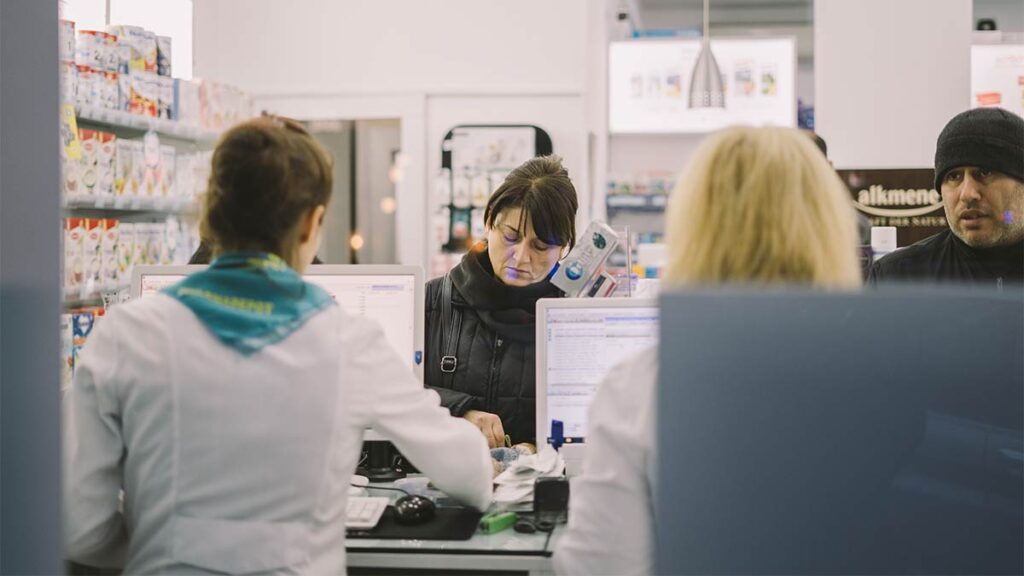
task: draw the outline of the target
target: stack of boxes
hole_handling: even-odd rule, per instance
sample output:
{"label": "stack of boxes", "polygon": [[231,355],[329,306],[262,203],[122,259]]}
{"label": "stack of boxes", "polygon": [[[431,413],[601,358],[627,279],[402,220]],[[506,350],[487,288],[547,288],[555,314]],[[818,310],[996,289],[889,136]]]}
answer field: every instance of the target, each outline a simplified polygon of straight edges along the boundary
{"label": "stack of boxes", "polygon": [[80,157],[76,160],[69,157],[65,149],[63,186],[65,197],[72,199],[84,196],[102,198],[165,198],[187,203],[192,202],[201,194],[208,176],[212,151],[178,154],[173,146],[161,144],[158,136],[151,132],[141,139],[117,138],[114,134],[97,130],[79,129]]}
{"label": "stack of boxes", "polygon": [[137,265],[184,265],[198,246],[198,233],[197,228],[172,216],[163,221],[135,223],[123,222],[116,219],[68,218],[64,220],[64,291],[67,299],[86,298],[102,292],[120,289],[130,283],[133,267]]}
{"label": "stack of boxes", "polygon": [[220,131],[252,116],[253,107],[252,98],[238,89],[216,82],[173,79],[171,62],[172,40],[136,26],[122,25],[108,26],[106,30],[76,30],[74,22],[62,20],[60,24],[60,49],[63,101],[80,107],[87,106],[127,112],[137,115],[178,121],[186,125]]}

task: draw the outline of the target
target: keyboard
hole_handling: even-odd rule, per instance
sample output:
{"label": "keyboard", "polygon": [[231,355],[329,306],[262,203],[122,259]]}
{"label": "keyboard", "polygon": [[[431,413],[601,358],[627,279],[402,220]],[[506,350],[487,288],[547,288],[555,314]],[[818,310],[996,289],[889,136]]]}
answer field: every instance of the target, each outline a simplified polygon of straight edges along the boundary
{"label": "keyboard", "polygon": [[348,530],[369,530],[376,526],[389,503],[390,499],[386,497],[357,497],[349,496],[347,502],[347,515],[345,525]]}

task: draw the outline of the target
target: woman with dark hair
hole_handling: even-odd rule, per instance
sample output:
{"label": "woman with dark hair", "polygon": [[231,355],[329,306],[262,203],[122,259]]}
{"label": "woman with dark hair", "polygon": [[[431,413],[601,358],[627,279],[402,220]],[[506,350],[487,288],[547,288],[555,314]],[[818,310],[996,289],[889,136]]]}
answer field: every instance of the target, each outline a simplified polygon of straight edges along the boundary
{"label": "woman with dark hair", "polygon": [[244,123],[228,131],[215,148],[201,226],[214,258],[209,267],[158,294],[113,308],[89,338],[66,399],[64,523],[68,558],[90,566],[121,568],[127,573],[272,573],[345,574],[346,497],[367,427],[391,440],[447,493],[481,510],[489,505],[491,468],[484,442],[472,426],[450,415],[395,354],[374,322],[345,314],[323,290],[300,277],[320,244],[322,219],[331,194],[331,159],[297,123],[269,116]]}
{"label": "woman with dark hair", "polygon": [[442,404],[454,415],[472,422],[482,433],[492,448],[511,443],[535,442],[535,305],[539,298],[562,297],[563,293],[549,282],[558,262],[576,243],[575,221],[578,204],[576,191],[559,157],[550,156],[533,158],[511,172],[490,198],[485,210],[486,239],[475,245],[449,273],[426,284],[426,385],[440,393]]}

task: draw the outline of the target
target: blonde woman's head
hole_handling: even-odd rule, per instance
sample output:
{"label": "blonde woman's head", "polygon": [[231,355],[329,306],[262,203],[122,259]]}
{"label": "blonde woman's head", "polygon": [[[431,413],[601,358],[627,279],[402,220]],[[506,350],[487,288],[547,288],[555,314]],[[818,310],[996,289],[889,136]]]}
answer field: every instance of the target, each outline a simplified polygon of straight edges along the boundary
{"label": "blonde woman's head", "polygon": [[845,187],[813,142],[795,129],[735,127],[713,134],[701,145],[679,179],[668,206],[666,217],[669,256],[664,280],[670,285],[738,283],[763,284],[807,284],[827,288],[854,288],[862,283],[856,252],[858,241],[853,210]]}

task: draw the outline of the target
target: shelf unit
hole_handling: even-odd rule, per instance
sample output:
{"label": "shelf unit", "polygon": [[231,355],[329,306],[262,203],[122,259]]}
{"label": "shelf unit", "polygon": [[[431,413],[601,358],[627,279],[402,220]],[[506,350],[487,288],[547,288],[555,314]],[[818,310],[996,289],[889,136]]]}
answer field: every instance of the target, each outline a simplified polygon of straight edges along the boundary
{"label": "shelf unit", "polygon": [[96,210],[108,213],[143,213],[176,214],[192,213],[198,210],[198,203],[194,200],[188,200],[180,198],[160,197],[112,196],[81,195],[63,198],[62,207],[67,211]]}
{"label": "shelf unit", "polygon": [[606,206],[609,214],[619,211],[654,212],[663,212],[667,204],[667,196],[661,195],[613,195],[606,198]]}
{"label": "shelf unit", "polygon": [[142,133],[152,130],[163,136],[185,141],[212,143],[220,136],[219,132],[181,123],[177,121],[138,115],[123,111],[84,105],[76,108],[76,115],[79,123],[100,126],[116,130]]}

